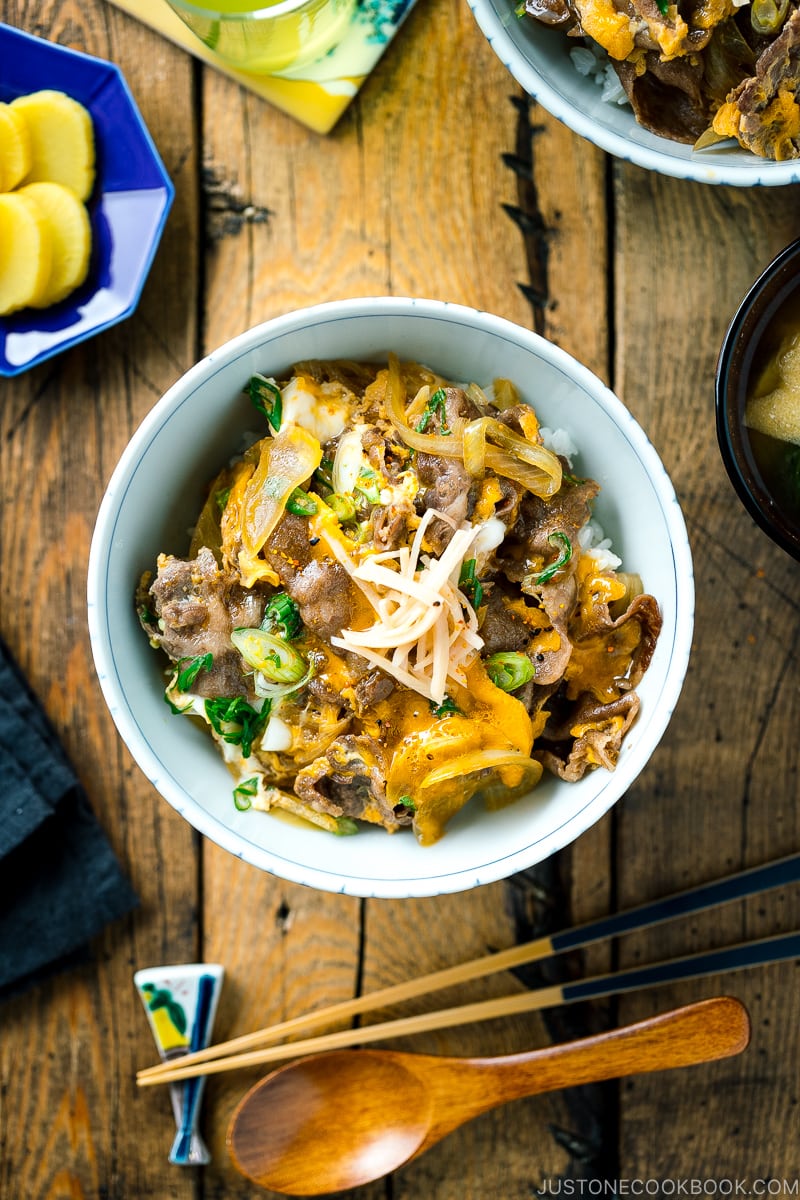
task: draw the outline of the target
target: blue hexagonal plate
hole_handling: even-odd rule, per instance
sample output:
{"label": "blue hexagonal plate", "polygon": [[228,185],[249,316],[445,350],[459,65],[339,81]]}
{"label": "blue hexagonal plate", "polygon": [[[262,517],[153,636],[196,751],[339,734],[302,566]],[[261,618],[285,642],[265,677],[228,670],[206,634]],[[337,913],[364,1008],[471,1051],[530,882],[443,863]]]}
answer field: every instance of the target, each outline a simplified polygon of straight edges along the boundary
{"label": "blue hexagonal plate", "polygon": [[44,88],[63,91],[84,105],[93,116],[98,174],[88,204],[93,240],[89,272],[85,283],[62,302],[44,310],[27,309],[0,319],[0,375],[14,376],[125,319],[135,310],[174,197],[174,188],[119,68],[107,62],[0,24],[0,60],[3,64],[0,92],[2,102]]}

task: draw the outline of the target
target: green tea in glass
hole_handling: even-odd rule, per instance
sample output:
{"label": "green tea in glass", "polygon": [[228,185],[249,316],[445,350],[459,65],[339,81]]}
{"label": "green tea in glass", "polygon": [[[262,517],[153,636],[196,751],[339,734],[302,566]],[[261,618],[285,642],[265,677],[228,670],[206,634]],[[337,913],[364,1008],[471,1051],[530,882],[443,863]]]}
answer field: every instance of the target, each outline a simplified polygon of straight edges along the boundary
{"label": "green tea in glass", "polygon": [[192,0],[168,0],[169,4],[204,45],[223,61],[241,70],[259,74],[268,74],[302,65],[320,58],[342,40],[350,24],[357,0],[277,0],[271,4],[266,0],[217,0],[213,3],[196,3]]}

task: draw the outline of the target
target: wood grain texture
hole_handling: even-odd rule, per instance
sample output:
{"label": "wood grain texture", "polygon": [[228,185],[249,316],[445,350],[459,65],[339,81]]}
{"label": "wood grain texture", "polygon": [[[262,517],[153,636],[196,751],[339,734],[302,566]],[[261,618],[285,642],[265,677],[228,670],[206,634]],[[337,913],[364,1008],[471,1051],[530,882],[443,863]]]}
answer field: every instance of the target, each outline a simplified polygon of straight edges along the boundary
{"label": "wood grain texture", "polygon": [[[764,537],[741,508],[721,465],[715,442],[713,380],[716,355],[726,324],[750,283],[778,250],[799,233],[796,188],[746,192],[687,185],[650,177],[634,168],[620,168],[615,174],[617,269],[615,382],[621,396],[645,426],[672,475],[684,510],[695,559],[697,607],[693,656],[683,695],[660,749],[618,809],[616,858],[619,904],[661,894],[793,851],[798,846],[797,775],[798,566]],[[788,1016],[797,988],[797,966],[782,965],[624,1000],[618,1009],[626,1019],[654,1011],[659,1005],[726,987],[749,1006],[754,1026],[753,1047],[740,1060],[661,1080],[629,1080],[621,1091],[621,1173],[629,1177],[795,1178],[798,1164],[797,1027]],[[792,889],[623,940],[621,966],[800,926],[800,896]],[[658,1121],[658,1137],[642,1135]],[[679,214],[680,236],[669,235]],[[691,1104],[692,1128],[682,1110]]]}
{"label": "wood grain texture", "polygon": [[[154,1060],[153,1044],[131,980],[137,967],[204,957],[228,970],[215,1032],[222,1038],[675,890],[798,848],[798,568],[756,529],[733,494],[715,447],[712,373],[723,330],[739,299],[773,253],[799,233],[798,187],[744,192],[663,179],[608,159],[525,99],[485,42],[463,0],[421,0],[332,135],[323,139],[191,59],[100,0],[4,0],[4,20],[119,62],[176,185],[176,200],[139,308],[131,320],[17,380],[0,382],[0,626],[46,707],[143,902],[139,912],[98,939],[93,962],[5,1006],[0,1014],[0,1196],[5,1200],[255,1200],[257,1193],[229,1164],[223,1143],[228,1117],[259,1072],[208,1080],[203,1124],[215,1161],[201,1173],[167,1165],[173,1123],[166,1093],[134,1087],[134,1070]],[[476,305],[546,334],[616,388],[663,456],[684,507],[696,566],[697,618],[694,654],[683,695],[660,749],[618,808],[554,861],[473,893],[413,902],[355,901],[274,880],[197,838],[153,791],[118,740],[93,675],[85,625],[85,575],[92,525],[103,488],[131,432],[169,384],[206,351],[261,320],[322,299],[414,293]],[[528,1200],[543,1182],[798,1175],[797,967],[786,965],[592,1006],[580,1006],[414,1040],[408,1049],[451,1054],[513,1053],[640,1017],[725,989],[745,999],[753,1018],[753,1046],[738,1059],[681,1072],[533,1097],[484,1115],[385,1182],[356,1189],[353,1200]],[[781,892],[546,965],[436,997],[436,1007],[799,927],[800,898]]]}
{"label": "wood grain texture", "polygon": [[[181,188],[136,318],[14,380],[0,383],[0,486],[2,630],[42,700],[90,796],[93,806],[142,902],[139,911],[98,938],[93,962],[3,1007],[0,1043],[0,1194],[4,1197],[189,1197],[195,1190],[191,1176],[173,1177],[165,1189],[163,1169],[171,1140],[171,1118],[166,1094],[143,1103],[130,1083],[135,1067],[153,1056],[153,1043],[131,980],[136,966],[191,959],[197,954],[195,849],[191,832],[155,793],[124,751],[101,699],[89,650],[84,596],[89,543],[101,492],[129,436],[163,390],[196,356],[194,314],[175,302],[183,269],[195,272],[196,191]],[[5,5],[5,17],[29,30],[119,62],[148,122],[158,131],[161,152],[174,179],[193,172],[192,82],[184,57],[99,3]],[[147,1153],[141,1154],[141,1129],[147,1129]],[[170,123],[157,118],[168,104]]]}

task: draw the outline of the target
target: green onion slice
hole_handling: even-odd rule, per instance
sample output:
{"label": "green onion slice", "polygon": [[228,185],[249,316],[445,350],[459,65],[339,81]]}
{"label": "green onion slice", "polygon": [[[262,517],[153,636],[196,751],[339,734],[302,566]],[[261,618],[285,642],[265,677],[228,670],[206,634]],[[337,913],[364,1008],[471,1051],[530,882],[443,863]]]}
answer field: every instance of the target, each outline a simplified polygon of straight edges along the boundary
{"label": "green onion slice", "polygon": [[326,502],[342,524],[353,521],[356,517],[357,509],[352,497],[336,493],[332,493],[327,497]]}
{"label": "green onion slice", "polygon": [[473,608],[477,610],[483,601],[483,588],[476,574],[476,559],[465,560],[462,566],[459,578],[459,587],[470,602]]}
{"label": "green onion slice", "polygon": [[573,551],[571,541],[563,531],[555,531],[549,535],[548,540],[550,544],[554,546],[560,543],[562,547],[562,552],[556,561],[546,567],[533,581],[535,585],[540,585],[549,581],[563,567],[570,561]]}
{"label": "green onion slice", "polygon": [[270,705],[267,700],[258,712],[243,697],[223,698],[205,700],[205,713],[213,729],[225,742],[240,746],[244,758],[249,757],[252,749],[252,743],[265,727],[270,713]]}
{"label": "green onion slice", "polygon": [[[213,662],[213,656],[211,652],[190,659],[186,658],[179,659],[177,664],[178,668],[175,685],[178,691],[185,692],[190,689],[201,670],[210,670]],[[182,663],[189,663],[184,667],[180,668]]]}
{"label": "green onion slice", "polygon": [[261,629],[290,641],[295,640],[302,632],[303,624],[300,614],[299,605],[285,592],[279,592],[272,596],[267,605],[261,625]]}
{"label": "green onion slice", "polygon": [[314,516],[318,511],[319,507],[317,498],[299,488],[295,488],[290,495],[286,503],[286,509],[290,512],[296,515],[307,517]]}
{"label": "green onion slice", "polygon": [[281,392],[274,380],[268,379],[260,374],[253,374],[245,391],[255,408],[265,416],[270,426],[277,432],[280,428],[282,416],[282,397]]}
{"label": "green onion slice", "polygon": [[415,428],[417,432],[424,433],[434,415],[438,415],[440,420],[440,431],[443,436],[451,435],[452,432],[447,423],[446,412],[446,392],[440,387],[435,390],[427,401],[420,420]]}
{"label": "green onion slice", "polygon": [[253,797],[258,793],[259,776],[254,776],[237,785],[233,790],[233,796],[235,807],[240,811],[246,811],[251,808]]}
{"label": "green onion slice", "polygon": [[283,684],[298,684],[307,671],[308,665],[302,655],[284,640],[263,629],[255,628],[239,628],[232,631],[231,640],[247,665],[260,672],[269,682]]}
{"label": "green onion slice", "polygon": [[514,691],[534,678],[534,665],[526,654],[519,652],[499,652],[490,656],[485,663],[488,675],[492,681],[497,687],[506,692]]}

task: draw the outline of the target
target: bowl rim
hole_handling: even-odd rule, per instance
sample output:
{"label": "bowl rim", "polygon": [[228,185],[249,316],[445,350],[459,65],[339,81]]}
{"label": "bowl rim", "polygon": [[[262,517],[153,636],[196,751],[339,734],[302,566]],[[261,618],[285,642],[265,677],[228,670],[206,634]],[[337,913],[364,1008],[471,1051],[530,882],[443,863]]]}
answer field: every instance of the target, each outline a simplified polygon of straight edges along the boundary
{"label": "bowl rim", "polygon": [[[796,560],[800,561],[800,527],[793,527],[776,506],[767,488],[763,486],[754,463],[747,463],[746,443],[740,435],[745,394],[744,388],[755,355],[767,326],[791,294],[800,291],[800,238],[796,238],[778,253],[750,286],[737,307],[725,333],[718,355],[715,373],[716,434],[721,456],[730,481],[749,515],[768,537]],[[735,367],[739,386],[733,389],[729,381]]]}
{"label": "bowl rim", "polygon": [[[492,0],[467,0],[475,20],[495,53],[509,72],[532,98],[563,124],[599,148],[620,159],[671,177],[714,185],[739,186],[783,186],[800,182],[800,158],[778,162],[750,155],[740,163],[712,163],[710,154],[705,160],[680,157],[656,146],[650,146],[631,140],[597,122],[568,103],[559,91],[548,82],[519,49],[510,36]],[[679,144],[658,135],[650,134],[666,147]],[[509,13],[514,11],[509,0]]]}
{"label": "bowl rim", "polygon": [[[283,314],[241,333],[207,355],[176,381],[145,417],[127,445],[111,477],[99,509],[90,551],[87,587],[89,632],[97,676],[116,727],[140,768],[157,790],[197,831],[250,864],[282,878],[322,890],[363,897],[408,898],[458,892],[505,878],[565,847],[599,820],[634,782],[660,742],[680,695],[688,667],[694,623],[694,585],[691,553],[684,520],[667,471],[645,433],[619,399],[589,369],[553,343],[508,320],[471,307],[421,298],[374,296],[327,302]],[[603,785],[553,830],[479,865],[438,871],[432,856],[430,873],[411,876],[372,876],[367,872],[348,875],[285,858],[233,831],[190,795],[174,778],[164,779],[164,765],[139,729],[118,680],[108,628],[103,611],[104,573],[121,501],[140,457],[168,413],[209,374],[257,346],[318,322],[375,316],[442,318],[521,342],[540,357],[560,367],[612,415],[615,426],[624,421],[624,432],[644,461],[671,539],[675,576],[675,625],[670,660],[656,708],[648,716],[645,752],[640,763],[619,773],[607,773]]]}

